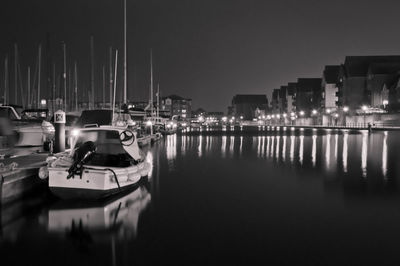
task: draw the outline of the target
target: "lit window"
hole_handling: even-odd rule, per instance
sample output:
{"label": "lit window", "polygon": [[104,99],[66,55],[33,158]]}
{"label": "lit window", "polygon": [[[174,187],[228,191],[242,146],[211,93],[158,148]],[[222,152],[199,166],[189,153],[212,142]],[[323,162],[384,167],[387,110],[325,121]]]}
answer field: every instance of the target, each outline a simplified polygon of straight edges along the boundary
{"label": "lit window", "polygon": [[183,108],[182,113],[186,113],[186,110],[184,109]]}

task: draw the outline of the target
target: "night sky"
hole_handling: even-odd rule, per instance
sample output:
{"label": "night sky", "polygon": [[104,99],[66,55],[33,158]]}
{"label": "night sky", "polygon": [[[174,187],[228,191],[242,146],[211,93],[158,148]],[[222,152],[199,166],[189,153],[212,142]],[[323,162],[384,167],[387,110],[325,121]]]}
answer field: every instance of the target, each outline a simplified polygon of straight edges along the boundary
{"label": "night sky", "polygon": [[[346,55],[377,55],[400,54],[400,2],[395,0],[361,1],[337,0],[333,1],[313,0],[237,0],[128,0],[128,95],[131,100],[144,100],[148,98],[149,78],[149,54],[152,47],[154,56],[155,84],[159,83],[163,95],[176,94],[193,99],[194,108],[202,107],[209,111],[225,111],[234,95],[242,93],[267,94],[269,98],[273,89],[302,77],[320,77],[325,64],[340,64]],[[61,71],[61,40],[67,43],[68,65],[72,68],[72,61],[77,59],[81,89],[89,85],[89,55],[90,35],[94,35],[96,66],[96,87],[101,88],[101,64],[107,64],[109,45],[119,49],[120,58],[118,87],[122,90],[123,0],[2,0],[0,12],[0,58],[2,63],[7,52],[11,56],[14,41],[19,45],[22,72],[26,71],[28,65],[34,67],[38,43],[46,44],[46,34],[51,33],[51,44],[58,71]],[[3,62],[0,66],[1,91],[3,82]]]}

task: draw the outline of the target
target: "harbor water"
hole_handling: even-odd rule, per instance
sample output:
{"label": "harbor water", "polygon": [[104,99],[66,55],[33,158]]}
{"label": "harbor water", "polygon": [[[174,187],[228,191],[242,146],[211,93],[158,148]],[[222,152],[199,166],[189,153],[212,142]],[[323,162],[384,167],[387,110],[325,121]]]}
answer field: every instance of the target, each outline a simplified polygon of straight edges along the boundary
{"label": "harbor water", "polygon": [[0,254],[3,265],[194,265],[214,264],[245,265],[254,264],[277,265],[399,265],[398,249],[400,242],[400,132],[392,131],[373,132],[352,130],[299,129],[293,130],[289,128],[285,131],[261,131],[217,132],[207,131],[166,136],[163,140],[145,150],[147,160],[152,166],[151,175],[134,190],[100,202],[67,202],[55,199],[45,191],[4,208],[1,213]]}

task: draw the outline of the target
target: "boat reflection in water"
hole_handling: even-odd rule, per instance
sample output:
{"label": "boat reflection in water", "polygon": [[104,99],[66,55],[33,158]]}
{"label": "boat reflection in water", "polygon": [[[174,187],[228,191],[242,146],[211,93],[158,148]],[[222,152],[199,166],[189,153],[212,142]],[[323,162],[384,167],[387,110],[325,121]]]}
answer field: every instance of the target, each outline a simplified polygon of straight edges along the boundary
{"label": "boat reflection in water", "polygon": [[146,187],[141,186],[131,192],[120,195],[101,202],[84,203],[72,202],[60,202],[49,209],[48,214],[48,232],[64,234],[67,232],[67,236],[75,238],[84,238],[92,234],[104,232],[114,231],[113,237],[122,238],[135,238],[137,230],[139,218],[142,211],[144,211],[151,201],[151,196]]}

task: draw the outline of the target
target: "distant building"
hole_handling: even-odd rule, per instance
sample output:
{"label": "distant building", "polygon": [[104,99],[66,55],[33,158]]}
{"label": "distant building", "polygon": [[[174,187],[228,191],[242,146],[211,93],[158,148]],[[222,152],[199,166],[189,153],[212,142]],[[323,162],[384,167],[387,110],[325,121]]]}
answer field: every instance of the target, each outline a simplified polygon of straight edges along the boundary
{"label": "distant building", "polygon": [[161,103],[161,111],[165,111],[164,112],[169,114],[169,117],[174,118],[180,120],[190,119],[192,110],[191,111],[192,100],[176,95],[171,95],[166,97],[162,98]]}
{"label": "distant building", "polygon": [[243,116],[243,120],[251,120],[257,116],[261,112],[265,113],[268,109],[268,100],[266,95],[235,95],[232,100],[232,112],[236,117]]}
{"label": "distant building", "polygon": [[400,56],[347,56],[344,63],[341,67],[340,75],[339,94],[339,103],[343,106],[348,106],[351,110],[359,109],[364,104],[374,107],[381,107],[383,103],[382,97],[383,89],[396,87],[397,79],[399,75],[400,67]]}
{"label": "distant building", "polygon": [[338,94],[339,90],[338,85],[340,82],[340,66],[338,65],[327,65],[329,66],[325,66],[325,68],[323,72],[322,83],[322,98],[321,107],[324,109],[337,109],[338,101]]}
{"label": "distant building", "polygon": [[272,113],[280,113],[279,99],[280,97],[280,89],[274,89],[272,93],[271,104],[271,109]]}
{"label": "distant building", "polygon": [[286,110],[288,114],[293,113],[291,112],[296,112],[295,97],[297,83],[293,82],[289,82],[287,86],[286,95]]}
{"label": "distant building", "polygon": [[319,109],[321,101],[322,95],[322,78],[299,78],[297,82],[296,89],[296,103],[295,101],[297,113],[303,111],[308,117],[313,109]]}

